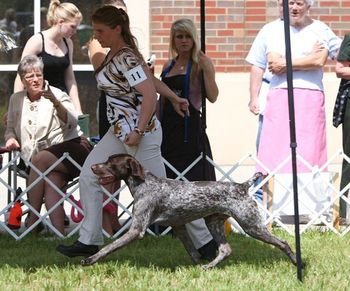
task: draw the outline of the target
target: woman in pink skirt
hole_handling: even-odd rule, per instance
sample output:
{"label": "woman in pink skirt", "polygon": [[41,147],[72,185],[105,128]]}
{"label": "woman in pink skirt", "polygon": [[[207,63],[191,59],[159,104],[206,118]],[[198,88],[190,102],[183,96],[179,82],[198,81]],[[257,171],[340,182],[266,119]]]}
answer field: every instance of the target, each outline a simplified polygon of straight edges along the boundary
{"label": "woman in pink skirt", "polygon": [[[298,162],[298,173],[311,172],[310,167],[316,166],[320,167],[327,162],[326,131],[323,85],[322,81],[323,73],[323,67],[329,57],[334,58],[342,41],[333,33],[329,27],[320,21],[311,19],[307,13],[314,0],[296,0],[289,1],[291,46],[292,55],[294,99],[296,131]],[[270,38],[267,42],[267,53],[269,69],[274,75],[271,80],[258,155],[258,159],[263,163],[264,167],[258,166],[258,170],[265,173],[276,169],[288,158],[291,152],[290,145],[289,115],[286,73],[284,25],[282,21],[270,34]],[[290,173],[292,169],[290,160],[278,169],[277,173]],[[307,163],[300,162],[303,158]]]}

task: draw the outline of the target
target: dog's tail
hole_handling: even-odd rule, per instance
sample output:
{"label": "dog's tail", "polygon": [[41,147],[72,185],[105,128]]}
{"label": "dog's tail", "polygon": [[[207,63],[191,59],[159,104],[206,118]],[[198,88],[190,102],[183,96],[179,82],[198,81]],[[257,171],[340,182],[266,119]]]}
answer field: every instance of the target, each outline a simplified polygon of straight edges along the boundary
{"label": "dog's tail", "polygon": [[259,172],[255,173],[247,182],[248,186],[249,185],[248,187],[251,187],[259,178],[264,177],[263,173]]}

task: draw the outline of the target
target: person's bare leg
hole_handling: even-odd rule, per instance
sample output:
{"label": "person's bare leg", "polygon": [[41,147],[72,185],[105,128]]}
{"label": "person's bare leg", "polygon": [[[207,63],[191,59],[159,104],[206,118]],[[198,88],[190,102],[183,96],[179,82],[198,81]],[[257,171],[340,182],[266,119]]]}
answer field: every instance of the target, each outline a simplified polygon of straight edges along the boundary
{"label": "person's bare leg", "polygon": [[[50,219],[53,226],[64,235],[64,219],[65,211],[64,213],[63,202],[56,206],[54,205],[63,197],[47,182],[45,182],[45,188],[44,186],[45,196],[45,205],[47,210],[49,210],[55,206],[55,209],[49,214]],[[49,178],[57,187],[61,189],[65,184],[65,174],[56,171],[50,173]]]}
{"label": "person's bare leg", "polygon": [[[34,209],[40,212],[41,206],[43,202],[44,193],[46,192],[45,185],[48,184],[41,179],[28,193],[28,198],[29,202]],[[42,172],[44,172],[53,164],[57,161],[56,156],[46,150],[41,151],[32,158],[32,164]],[[29,185],[38,178],[38,174],[31,168],[27,184]],[[39,218],[30,210],[29,215],[28,225],[30,226],[36,222]],[[67,173],[67,170],[64,165],[61,163],[55,167],[55,171],[63,173]],[[52,172],[47,175],[49,176]],[[61,185],[61,183],[58,184]]]}
{"label": "person's bare leg", "polygon": [[114,234],[113,223],[114,217],[112,217],[112,215],[106,211],[103,211],[103,217],[102,224],[103,228],[109,235],[113,235]]}
{"label": "person's bare leg", "polygon": [[[28,193],[28,200],[32,208],[33,208],[40,213],[41,207],[43,202],[44,192],[44,180],[40,180]],[[49,162],[45,159],[46,155],[43,150],[33,157],[31,161],[33,165],[37,168],[42,172],[43,172],[48,168]],[[39,176],[35,170],[30,169],[29,176],[27,182],[27,187],[31,185]],[[38,216],[31,211],[30,211],[28,215],[28,226],[30,226],[38,220]]]}

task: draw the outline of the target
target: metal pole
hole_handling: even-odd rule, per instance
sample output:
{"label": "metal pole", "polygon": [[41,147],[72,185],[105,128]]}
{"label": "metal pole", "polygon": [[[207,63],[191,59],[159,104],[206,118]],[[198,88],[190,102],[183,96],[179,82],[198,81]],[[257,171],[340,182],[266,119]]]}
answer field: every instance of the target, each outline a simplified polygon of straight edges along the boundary
{"label": "metal pole", "polygon": [[295,235],[296,252],[297,264],[297,278],[302,282],[302,266],[301,255],[300,238],[299,219],[298,196],[297,173],[296,151],[297,145],[296,139],[295,118],[294,104],[293,83],[293,74],[291,54],[290,28],[289,15],[289,5],[288,0],[283,0],[283,9],[284,29],[285,35],[286,57],[287,73],[288,95],[289,116],[290,134],[290,142],[292,161],[293,186],[294,200],[294,213]]}
{"label": "metal pole", "polygon": [[[205,37],[205,0],[201,0],[200,3],[200,15],[201,43],[201,50],[205,53],[206,48]],[[205,131],[206,129],[206,95],[203,77],[202,75],[202,121],[202,122],[204,129]]]}
{"label": "metal pole", "polygon": [[[205,136],[207,126],[206,121],[206,93],[204,79],[203,73],[202,71],[201,78],[201,93],[202,105],[201,118],[203,129],[203,139]],[[205,0],[200,0],[200,13],[201,43],[201,49],[205,54],[205,45],[206,47],[205,38]],[[203,153],[203,177],[207,176],[206,175],[207,163],[206,157],[207,153],[207,150],[205,146],[205,141],[204,143],[203,150],[202,155]]]}

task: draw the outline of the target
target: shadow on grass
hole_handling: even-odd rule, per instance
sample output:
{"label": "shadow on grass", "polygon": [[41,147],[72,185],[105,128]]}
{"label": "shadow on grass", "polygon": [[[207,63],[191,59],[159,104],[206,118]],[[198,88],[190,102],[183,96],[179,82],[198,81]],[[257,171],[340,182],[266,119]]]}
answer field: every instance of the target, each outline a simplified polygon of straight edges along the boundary
{"label": "shadow on grass", "polygon": [[[56,250],[56,246],[60,244],[72,244],[77,238],[75,237],[63,240],[47,237],[31,235],[17,242],[8,236],[0,235],[0,265],[7,265],[11,267],[18,267],[23,269],[28,272],[35,272],[36,269],[44,267],[73,268],[73,269],[80,265],[81,258],[68,258],[60,254]],[[134,242],[99,261],[98,265],[105,264],[126,264],[131,265],[137,268],[152,267],[173,271],[179,267],[190,267],[194,266],[190,258],[179,240],[169,235],[164,237],[159,237],[147,236],[141,240]],[[220,264],[217,268],[223,268],[227,266],[237,266],[241,264],[252,265],[263,268],[267,268],[272,264],[283,262],[289,263],[293,266],[288,257],[278,249],[270,245],[261,242],[254,239],[237,234],[231,234],[228,238],[233,251],[231,256],[225,261]],[[112,242],[109,239],[106,243]]]}

